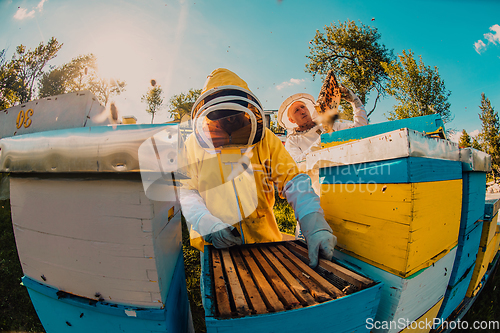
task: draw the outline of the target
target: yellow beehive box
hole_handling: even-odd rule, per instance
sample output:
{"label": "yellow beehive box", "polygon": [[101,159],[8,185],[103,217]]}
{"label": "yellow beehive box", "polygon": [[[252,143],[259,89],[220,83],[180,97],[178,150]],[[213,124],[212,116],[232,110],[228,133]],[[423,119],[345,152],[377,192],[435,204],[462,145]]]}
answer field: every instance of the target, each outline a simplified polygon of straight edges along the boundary
{"label": "yellow beehive box", "polygon": [[493,248],[491,252],[491,256],[489,260],[490,263],[492,263],[499,249],[500,245],[500,234],[498,230],[500,227],[500,226],[497,225],[497,231],[495,234],[495,235],[492,240],[492,244]]}
{"label": "yellow beehive box", "polygon": [[498,250],[498,244],[495,236],[490,243],[485,247],[480,246],[479,249],[474,270],[470,284],[465,297],[471,297],[475,296],[480,289],[483,278],[488,268],[491,258],[493,258]]}
{"label": "yellow beehive box", "polygon": [[375,266],[402,277],[406,277],[430,265],[444,256],[457,244],[460,220],[461,194],[462,180],[451,180],[449,181],[400,184],[323,184],[321,188],[321,204],[325,212],[325,216],[338,240],[338,246],[358,258]]}
{"label": "yellow beehive box", "polygon": [[490,219],[485,218],[483,221],[483,228],[481,236],[480,245],[481,246],[485,247],[491,242],[494,237],[497,230],[498,212]]}
{"label": "yellow beehive box", "polygon": [[433,328],[434,320],[436,317],[443,302],[443,298],[438,302],[430,309],[426,313],[416,320],[408,323],[407,327],[402,330],[401,333],[412,332],[427,333]]}

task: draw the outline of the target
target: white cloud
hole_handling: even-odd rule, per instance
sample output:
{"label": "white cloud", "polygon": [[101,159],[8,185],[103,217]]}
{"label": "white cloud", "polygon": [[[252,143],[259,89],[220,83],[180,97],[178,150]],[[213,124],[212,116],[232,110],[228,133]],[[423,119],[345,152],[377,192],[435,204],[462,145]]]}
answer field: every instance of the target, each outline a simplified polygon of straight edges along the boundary
{"label": "white cloud", "polygon": [[474,43],[474,47],[477,53],[480,54],[481,54],[482,51],[486,50],[486,46],[484,42],[482,40],[478,40],[478,41]]}
{"label": "white cloud", "polygon": [[[458,143],[462,134],[462,131],[455,131],[453,134],[449,135],[448,139],[451,141]],[[471,138],[471,142],[474,137],[477,139],[477,135],[481,132],[479,131],[481,130],[477,129],[473,131],[469,133],[468,133]]]}
{"label": "white cloud", "polygon": [[477,129],[475,130],[470,133],[469,134],[470,137],[476,137],[477,139],[478,134],[479,136],[480,131],[481,130]]}
{"label": "white cloud", "polygon": [[474,43],[474,47],[477,53],[480,54],[486,50],[488,45],[491,44],[495,44],[500,43],[500,25],[496,24],[495,24],[488,29],[494,32],[492,33],[486,33],[482,36],[488,41],[488,44],[485,44],[482,40],[478,40],[478,41]]}
{"label": "white cloud", "polygon": [[280,90],[286,87],[292,86],[294,85],[298,85],[306,80],[304,79],[296,79],[292,78],[288,81],[283,82],[275,87],[279,90]]}
{"label": "white cloud", "polygon": [[18,7],[18,9],[15,15],[14,14],[14,18],[18,20],[22,20],[28,18],[33,18],[35,14],[35,9],[39,12],[43,11],[43,7],[44,3],[48,0],[41,0],[35,8],[34,6],[32,10],[28,12],[27,8]]}
{"label": "white cloud", "polygon": [[484,34],[484,37],[491,43],[496,44],[498,41],[500,44],[500,25],[496,24],[489,28],[489,29],[495,33],[488,33]]}
{"label": "white cloud", "polygon": [[19,7],[15,15],[14,14],[14,18],[18,20],[22,20],[26,18],[33,18],[35,13],[35,10],[31,10],[30,12],[27,12],[27,9]]}

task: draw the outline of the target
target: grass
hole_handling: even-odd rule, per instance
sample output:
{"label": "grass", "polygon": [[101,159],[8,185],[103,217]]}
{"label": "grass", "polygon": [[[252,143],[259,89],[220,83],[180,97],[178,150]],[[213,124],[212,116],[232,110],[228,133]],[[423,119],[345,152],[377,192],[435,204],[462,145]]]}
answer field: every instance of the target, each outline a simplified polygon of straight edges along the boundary
{"label": "grass", "polygon": [[[22,272],[17,253],[12,226],[9,200],[2,200],[0,204],[0,274],[1,278],[0,291],[0,332],[12,331],[35,332],[45,332],[32,305],[25,287],[20,285]],[[196,333],[206,332],[200,288],[200,264],[199,251],[189,245],[189,237],[184,219],[182,223],[183,247],[187,289]],[[470,310],[463,319],[469,322],[470,327],[474,321],[485,321],[500,320],[500,274],[495,274],[486,285]],[[274,209],[277,222],[282,232],[294,234],[296,222],[291,208],[285,200],[276,197],[276,203]],[[482,330],[476,332],[496,332],[493,330]],[[468,330],[469,333],[475,330]]]}
{"label": "grass", "polygon": [[45,332],[37,316],[25,287],[21,286],[21,278],[23,275],[17,252],[11,219],[10,204],[10,200],[0,200],[0,274],[2,282],[0,285],[0,331],[15,331],[38,332]]}

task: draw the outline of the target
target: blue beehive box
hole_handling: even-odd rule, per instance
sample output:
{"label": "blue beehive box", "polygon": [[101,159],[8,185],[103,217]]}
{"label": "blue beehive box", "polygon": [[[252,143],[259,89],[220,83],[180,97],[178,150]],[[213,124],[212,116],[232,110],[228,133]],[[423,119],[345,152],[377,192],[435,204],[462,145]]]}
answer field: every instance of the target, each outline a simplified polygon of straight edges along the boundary
{"label": "blue beehive box", "polygon": [[[329,332],[367,332],[366,321],[376,315],[379,302],[382,283],[373,281],[339,265],[321,260],[320,265],[333,265],[343,272],[334,276],[320,269],[316,272],[312,270],[300,258],[306,250],[295,247],[286,242],[253,245],[219,251],[211,247],[206,246],[202,264],[202,294],[207,332],[275,332],[279,331],[292,332],[322,331]],[[331,290],[332,286],[343,293],[332,297]],[[308,283],[313,280],[315,285],[299,285],[296,279],[300,279],[301,283]],[[349,275],[358,277],[360,281],[350,281]],[[317,282],[319,278],[332,279],[325,282]],[[355,284],[346,283],[348,280]]]}

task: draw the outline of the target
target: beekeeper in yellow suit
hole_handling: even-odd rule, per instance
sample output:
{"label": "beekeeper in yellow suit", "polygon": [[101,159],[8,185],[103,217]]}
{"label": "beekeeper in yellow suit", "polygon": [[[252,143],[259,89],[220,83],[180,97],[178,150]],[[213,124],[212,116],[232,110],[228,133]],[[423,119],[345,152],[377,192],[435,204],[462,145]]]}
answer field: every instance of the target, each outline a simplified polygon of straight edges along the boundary
{"label": "beekeeper in yellow suit", "polygon": [[283,240],[273,213],[275,185],[281,197],[286,198],[293,208],[307,243],[311,268],[317,266],[320,251],[327,259],[332,259],[336,239],[325,219],[319,202],[319,198],[312,189],[309,176],[299,171],[295,163],[278,137],[264,126],[264,112],[258,99],[249,89],[245,81],[229,70],[220,68],[213,71],[208,77],[200,96],[194,104],[191,115],[193,132],[186,140],[181,158],[188,179],[184,180],[180,193],[180,201],[183,213],[188,223],[191,236],[191,244],[202,251],[205,244],[211,243],[217,248],[225,248],[236,245],[278,241]]}

